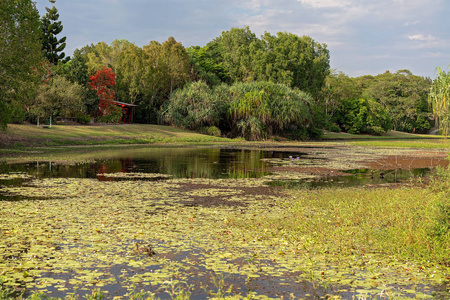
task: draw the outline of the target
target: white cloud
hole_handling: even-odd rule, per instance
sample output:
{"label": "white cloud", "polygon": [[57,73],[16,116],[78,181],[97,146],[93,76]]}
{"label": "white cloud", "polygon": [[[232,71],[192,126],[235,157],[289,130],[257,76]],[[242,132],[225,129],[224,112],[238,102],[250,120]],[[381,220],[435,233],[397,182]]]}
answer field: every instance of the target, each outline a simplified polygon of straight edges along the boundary
{"label": "white cloud", "polygon": [[351,5],[351,1],[345,0],[296,0],[304,4],[311,6],[315,8],[330,8],[345,7]]}
{"label": "white cloud", "polygon": [[413,41],[433,41],[437,40],[437,38],[433,36],[429,35],[426,36],[419,34],[415,35],[412,35],[408,36],[409,39]]}

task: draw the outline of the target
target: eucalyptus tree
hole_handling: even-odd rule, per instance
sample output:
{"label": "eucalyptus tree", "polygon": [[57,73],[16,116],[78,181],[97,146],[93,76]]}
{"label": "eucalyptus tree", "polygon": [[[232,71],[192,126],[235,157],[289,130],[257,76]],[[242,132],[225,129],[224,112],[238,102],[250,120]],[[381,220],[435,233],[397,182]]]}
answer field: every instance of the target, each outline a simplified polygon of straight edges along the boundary
{"label": "eucalyptus tree", "polygon": [[[65,58],[65,54],[63,51],[66,46],[66,37],[58,38],[57,36],[62,32],[63,28],[62,22],[58,21],[59,15],[57,8],[53,5],[51,8],[47,7],[45,8],[47,12],[45,16],[42,17],[42,28],[43,32],[42,39],[42,48],[45,56],[52,64],[57,65],[59,61],[63,60]],[[49,0],[50,3],[54,4],[57,0]],[[65,61],[69,60],[68,56]]]}
{"label": "eucalyptus tree", "polygon": [[330,74],[330,57],[326,44],[322,44],[315,41],[310,36],[298,36],[294,34],[285,32],[279,32],[276,36],[266,33],[261,37],[262,47],[253,49],[252,53],[254,53],[253,60],[255,63],[256,77],[260,80],[270,81],[285,84],[293,88],[297,88],[303,91],[307,92],[316,97],[324,86],[326,77]]}
{"label": "eucalyptus tree", "polygon": [[222,80],[226,78],[227,83],[252,81],[255,80],[255,74],[253,69],[252,52],[259,47],[260,41],[256,36],[247,26],[242,28],[232,28],[228,31],[223,31],[221,35],[207,44],[207,48],[208,56],[214,58],[212,63],[216,65],[224,64],[222,66],[226,69],[227,77],[222,70],[219,70],[223,75],[218,75]]}
{"label": "eucalyptus tree", "polygon": [[26,105],[33,98],[38,86],[40,79],[40,69],[42,58],[40,36],[41,38],[40,18],[34,2],[30,0],[1,0],[0,3],[0,127],[6,129],[7,123],[19,117],[23,118]]}
{"label": "eucalyptus tree", "polygon": [[437,77],[434,81],[432,86],[430,90],[430,94],[428,99],[433,108],[433,112],[436,124],[437,127],[441,129],[443,135],[448,136],[450,129],[450,72],[445,72],[439,67],[437,67]]}

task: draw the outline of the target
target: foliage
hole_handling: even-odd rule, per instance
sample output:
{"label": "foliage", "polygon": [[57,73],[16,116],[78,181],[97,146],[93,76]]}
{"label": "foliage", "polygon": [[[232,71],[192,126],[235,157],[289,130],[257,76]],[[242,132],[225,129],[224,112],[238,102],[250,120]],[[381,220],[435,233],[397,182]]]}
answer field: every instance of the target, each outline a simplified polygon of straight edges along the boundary
{"label": "foliage", "polygon": [[[58,11],[56,7],[52,6],[52,8],[46,7],[47,13],[42,19],[42,28],[43,32],[42,39],[42,48],[45,56],[52,64],[57,65],[59,61],[63,60],[65,57],[65,53],[61,51],[63,51],[66,46],[66,37],[62,37],[61,39],[57,39],[57,35],[61,33],[63,29],[62,22],[58,21],[59,17]],[[57,0],[49,0],[50,3],[54,4]],[[63,61],[67,62],[69,59],[68,57]]]}
{"label": "foliage", "polygon": [[237,128],[241,130],[241,136],[252,139],[259,139],[264,136],[281,133],[292,126],[307,128],[312,125],[312,117],[310,108],[311,98],[308,94],[295,89],[290,88],[285,85],[268,82],[255,82],[251,83],[237,83],[230,88],[230,93],[232,96],[230,104],[230,121],[238,126],[231,125],[231,128]]}
{"label": "foliage", "polygon": [[76,83],[72,83],[62,76],[56,75],[41,85],[38,91],[35,104],[30,108],[30,114],[35,117],[56,117],[60,116],[64,118],[75,117],[79,114],[85,112],[84,99],[87,89]]}
{"label": "foliage", "polygon": [[[76,49],[73,54],[71,60],[67,62],[61,62],[53,68],[53,72],[58,75],[64,76],[65,78],[73,83],[76,83],[83,87],[89,87],[89,76],[87,64],[87,58],[83,51]],[[99,105],[99,99],[97,95],[95,90],[90,89],[86,89],[83,99],[84,104],[86,108],[86,112],[89,114],[95,115]]]}
{"label": "foliage", "polygon": [[409,70],[400,70],[394,73],[388,72],[374,76],[367,75],[354,78],[351,78],[341,72],[332,74],[327,77],[325,86],[317,99],[316,106],[318,110],[319,121],[326,129],[335,131],[336,112],[340,110],[345,110],[344,106],[350,98],[362,98],[371,99],[380,104],[388,114],[392,124],[392,129],[400,131],[415,133],[427,133],[432,128],[433,124],[429,108],[427,104],[427,99],[431,82],[429,78],[425,78],[413,75]]}
{"label": "foliage", "polygon": [[215,72],[218,77],[226,80],[227,83],[252,81],[256,79],[253,68],[252,58],[251,54],[255,44],[259,44],[259,41],[255,34],[247,27],[241,28],[233,28],[228,31],[223,31],[221,35],[207,44],[205,59],[213,59],[212,63],[207,61],[203,64],[211,64],[214,66],[223,66],[225,73],[222,67],[216,68]]}
{"label": "foliage", "polygon": [[234,137],[240,136],[250,140],[258,140],[263,139],[273,134],[281,133],[292,126],[306,128],[311,125],[312,120],[309,106],[311,99],[308,94],[290,88],[284,85],[267,82],[237,83],[231,86],[222,85],[211,88],[203,81],[188,84],[183,90],[176,91],[172,94],[168,105],[163,111],[164,120],[172,125],[193,130],[211,126],[219,127],[222,132]]}
{"label": "foliage", "polygon": [[431,105],[432,104],[434,117],[436,121],[436,126],[442,130],[442,134],[446,136],[450,134],[450,72],[447,73],[438,67],[437,69],[438,75],[436,79],[435,79],[431,88],[430,93],[428,100]]}
{"label": "foliage", "polygon": [[346,132],[354,134],[361,133],[365,133],[379,135],[388,131],[391,127],[391,121],[387,113],[380,104],[371,99],[363,98],[347,98],[342,103],[342,105],[336,115],[335,119],[337,124]]}
{"label": "foliage", "polygon": [[230,80],[229,76],[225,67],[222,61],[217,61],[209,50],[208,46],[202,47],[197,46],[193,46],[186,49],[189,55],[191,64],[194,69],[195,75],[195,79],[205,81],[209,86],[213,86],[218,85],[222,82],[229,82]]}
{"label": "foliage", "polygon": [[171,92],[184,86],[190,78],[191,70],[189,56],[183,46],[171,36],[167,41],[161,44],[159,42],[153,41],[141,48],[125,40],[115,40],[109,45],[104,42],[84,47],[81,51],[86,59],[88,73],[93,73],[106,67],[111,69],[116,75],[116,83],[112,89],[115,94],[116,99],[120,101],[139,105],[136,116],[136,121],[144,123],[157,123],[159,110],[167,100]]}
{"label": "foliage", "polygon": [[301,37],[291,33],[283,32],[279,32],[276,37],[266,32],[261,38],[262,48],[254,52],[253,62],[255,62],[256,76],[259,80],[271,81],[277,83],[282,83],[293,88],[297,88],[314,96],[317,96],[323,87],[330,68],[329,63],[330,57],[326,45],[318,43],[308,36]]}
{"label": "foliage", "polygon": [[34,2],[27,0],[10,0],[6,1],[0,1],[0,109],[0,128],[5,129],[8,122],[15,118],[17,114],[22,115],[30,99],[33,99],[40,79],[41,58],[42,58],[40,38],[41,34],[40,27],[39,15]]}
{"label": "foliage", "polygon": [[368,82],[368,87],[363,90],[362,94],[374,100],[382,105],[388,113],[392,121],[393,130],[417,133],[427,133],[432,128],[431,115],[427,103],[428,94],[431,83],[430,79],[414,75],[408,70],[400,70],[395,73],[387,72],[378,75]]}
{"label": "foliage", "polygon": [[317,43],[311,38],[307,36],[300,37],[292,33],[280,32],[276,36],[266,33],[259,39],[250,30],[248,26],[241,28],[233,28],[229,31],[225,31],[204,48],[197,48],[193,52],[196,66],[200,66],[201,77],[219,79],[223,82],[231,83],[238,82],[267,81],[284,84],[292,88],[297,88],[314,96],[318,94],[324,84],[325,79],[329,72],[329,52],[324,44]]}
{"label": "foliage", "polygon": [[111,69],[105,67],[101,71],[97,71],[94,75],[91,76],[89,84],[92,90],[95,90],[98,97],[100,99],[99,104],[99,113],[101,117],[105,117],[109,115],[109,114],[113,114],[114,116],[110,121],[116,119],[115,115],[117,114],[116,111],[114,103],[113,105],[114,97],[114,92],[112,88],[115,84],[116,75],[112,71]]}
{"label": "foliage", "polygon": [[[175,91],[171,96],[167,106],[163,111],[164,120],[170,124],[178,127],[196,130],[204,130],[204,127],[219,126],[226,113],[228,103],[227,102],[227,97],[223,98],[222,88],[210,88],[204,81],[198,81],[186,85],[185,88]],[[222,87],[226,91],[227,87]]]}

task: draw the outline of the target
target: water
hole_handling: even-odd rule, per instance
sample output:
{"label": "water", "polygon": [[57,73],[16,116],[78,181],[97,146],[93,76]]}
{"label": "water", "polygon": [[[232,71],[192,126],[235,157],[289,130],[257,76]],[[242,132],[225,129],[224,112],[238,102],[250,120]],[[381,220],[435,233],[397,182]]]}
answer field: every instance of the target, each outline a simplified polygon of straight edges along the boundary
{"label": "water", "polygon": [[[95,178],[99,180],[112,180],[112,178],[102,175],[112,173],[148,173],[168,175],[172,178],[208,178],[212,179],[227,178],[260,178],[271,174],[272,168],[271,159],[285,160],[289,161],[293,156],[297,159],[319,159],[305,153],[279,150],[275,151],[240,149],[232,147],[224,148],[144,148],[102,152],[92,161],[84,163],[72,164],[56,163],[51,161],[14,164],[0,164],[0,174],[27,174],[29,178],[16,178],[5,180],[0,180],[0,184],[18,186],[30,178]],[[343,171],[350,175],[344,176],[327,177],[311,180],[276,181],[272,184],[279,186],[312,188],[337,186],[346,187],[406,182],[412,179],[427,177],[432,171],[431,167],[407,170],[380,170],[360,169]],[[156,176],[148,180],[159,180],[163,178]]]}

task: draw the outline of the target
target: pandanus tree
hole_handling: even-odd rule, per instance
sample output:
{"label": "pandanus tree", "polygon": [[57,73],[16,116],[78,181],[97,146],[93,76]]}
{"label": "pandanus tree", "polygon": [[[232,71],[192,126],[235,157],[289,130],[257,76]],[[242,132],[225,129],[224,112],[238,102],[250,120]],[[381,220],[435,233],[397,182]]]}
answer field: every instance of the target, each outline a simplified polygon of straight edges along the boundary
{"label": "pandanus tree", "polygon": [[447,73],[439,67],[437,67],[438,76],[434,81],[430,91],[429,98],[429,102],[432,106],[436,125],[438,128],[442,130],[442,134],[446,136],[449,134],[450,126],[450,72]]}

